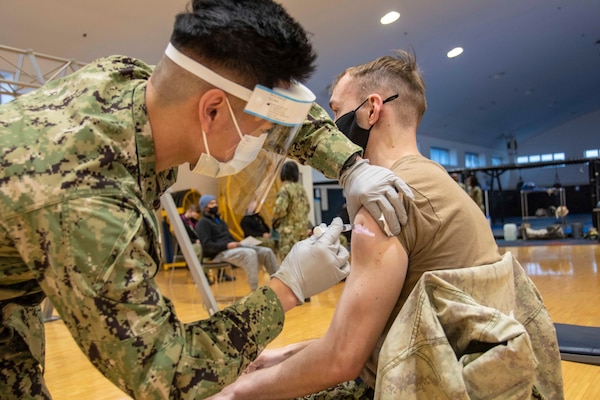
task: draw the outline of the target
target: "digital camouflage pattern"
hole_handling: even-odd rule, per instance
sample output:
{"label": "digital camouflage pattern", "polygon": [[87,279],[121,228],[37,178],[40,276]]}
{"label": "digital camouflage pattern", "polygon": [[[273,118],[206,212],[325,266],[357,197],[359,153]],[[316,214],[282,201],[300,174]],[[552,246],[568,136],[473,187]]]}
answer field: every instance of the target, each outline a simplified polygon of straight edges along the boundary
{"label": "digital camouflage pattern", "polygon": [[343,382],[327,389],[310,395],[298,398],[295,400],[342,400],[340,399],[349,400],[370,400],[374,398],[374,390],[360,380],[353,380],[351,381]]}
{"label": "digital camouflage pattern", "polygon": [[307,233],[308,227],[308,216],[310,209],[308,197],[304,188],[300,183],[286,181],[277,193],[273,214],[274,226],[279,235],[278,247],[278,255],[282,261],[291,250],[294,244],[308,237]]}
{"label": "digital camouflage pattern", "polygon": [[328,178],[338,180],[342,167],[349,158],[354,154],[362,154],[362,148],[354,144],[341,133],[325,110],[314,102],[303,125],[299,130],[288,152],[290,156],[302,164],[306,164],[316,169],[321,172]]}
{"label": "digital camouflage pattern", "polygon": [[[153,278],[160,266],[159,227],[154,211],[160,204],[160,195],[176,181],[177,169],[156,172],[154,148],[145,105],[145,90],[152,68],[139,60],[123,57],[110,57],[95,61],[79,71],[0,107],[0,275],[0,392],[4,398],[50,398],[42,378],[44,363],[44,333],[39,303],[47,295],[84,353],[107,378],[132,397],[150,399],[183,398],[203,398],[234,380],[245,367],[282,329],[283,311],[273,291],[263,287],[235,305],[203,321],[183,325],[177,318],[170,301],[161,294]],[[338,176],[342,163],[355,151],[345,140],[329,128],[317,129],[321,123],[313,119],[296,138],[293,154],[330,176]]]}

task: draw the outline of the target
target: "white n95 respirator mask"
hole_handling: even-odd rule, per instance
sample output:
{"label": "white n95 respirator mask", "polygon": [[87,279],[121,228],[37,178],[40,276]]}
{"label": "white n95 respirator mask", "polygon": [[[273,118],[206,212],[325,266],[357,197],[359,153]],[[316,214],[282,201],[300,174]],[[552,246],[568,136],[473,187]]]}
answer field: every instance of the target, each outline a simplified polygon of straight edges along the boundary
{"label": "white n95 respirator mask", "polygon": [[233,122],[237,132],[240,137],[240,141],[237,145],[233,158],[228,161],[222,162],[213,157],[210,153],[205,131],[202,131],[203,139],[206,153],[202,153],[192,172],[202,175],[212,177],[220,177],[233,175],[241,171],[256,159],[267,137],[267,132],[263,133],[258,136],[244,135],[242,134],[232,109],[228,100],[226,98],[226,102]]}

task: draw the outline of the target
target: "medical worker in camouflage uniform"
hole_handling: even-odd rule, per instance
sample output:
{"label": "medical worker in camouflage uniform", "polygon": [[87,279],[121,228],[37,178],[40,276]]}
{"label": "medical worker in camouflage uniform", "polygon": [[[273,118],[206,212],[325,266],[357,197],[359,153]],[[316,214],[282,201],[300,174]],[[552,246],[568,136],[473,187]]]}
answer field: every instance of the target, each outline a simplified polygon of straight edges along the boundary
{"label": "medical worker in camouflage uniform", "polygon": [[295,162],[289,161],[282,166],[280,173],[280,178],[283,183],[277,194],[273,214],[273,226],[277,231],[279,235],[278,248],[278,256],[283,260],[291,250],[294,244],[308,237],[308,216],[310,209],[308,197],[304,187],[298,182],[299,178],[299,170]]}
{"label": "medical worker in camouflage uniform", "polygon": [[[300,242],[269,283],[234,305],[205,320],[183,325],[177,318],[171,302],[162,295],[153,278],[160,265],[159,227],[155,215],[160,195],[176,181],[177,166],[187,162],[196,170],[233,161],[238,144],[264,122],[243,112],[246,102],[211,82],[214,77],[189,73],[189,64],[203,64],[221,76],[216,80],[250,91],[258,82],[268,88],[306,79],[313,72],[315,56],[302,28],[277,4],[269,1],[195,0],[188,11],[177,16],[171,42],[171,54],[184,53],[178,58],[189,60],[186,68],[164,56],[155,69],[134,58],[115,56],[97,60],[77,72],[0,107],[0,393],[2,398],[51,398],[43,381],[44,357],[44,333],[40,304],[47,295],[85,355],[109,379],[131,397],[148,399],[203,398],[233,380],[281,330],[285,311],[345,277],[346,256],[338,247],[339,220],[326,240]],[[399,196],[389,196],[404,187],[386,171],[357,160],[360,150],[341,136],[322,109],[315,104],[288,154],[333,178],[340,177],[357,209],[361,201],[371,204],[375,195],[381,197],[385,206],[372,212],[386,216],[393,231],[405,220]]]}

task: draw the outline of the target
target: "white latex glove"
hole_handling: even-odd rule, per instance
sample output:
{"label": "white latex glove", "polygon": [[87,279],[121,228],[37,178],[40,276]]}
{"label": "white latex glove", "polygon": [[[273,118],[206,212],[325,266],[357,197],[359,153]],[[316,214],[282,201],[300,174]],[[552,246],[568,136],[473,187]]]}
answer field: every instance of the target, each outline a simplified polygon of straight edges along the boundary
{"label": "white latex glove", "polygon": [[290,252],[283,261],[278,271],[271,276],[280,280],[292,290],[298,300],[298,304],[303,304],[305,299],[317,294],[329,288],[348,276],[350,268],[348,260],[349,254],[345,247],[340,245],[339,238],[343,226],[341,218],[335,217],[330,226],[325,228],[325,233],[319,237],[312,236],[295,244]]}
{"label": "white latex glove", "polygon": [[378,223],[381,229],[389,236],[395,236],[399,234],[402,226],[407,222],[407,214],[402,202],[401,195],[407,196],[414,200],[414,195],[406,183],[387,168],[370,165],[368,159],[361,159],[341,174],[340,181],[346,196],[348,213],[351,221],[353,221],[359,209],[363,206]]}

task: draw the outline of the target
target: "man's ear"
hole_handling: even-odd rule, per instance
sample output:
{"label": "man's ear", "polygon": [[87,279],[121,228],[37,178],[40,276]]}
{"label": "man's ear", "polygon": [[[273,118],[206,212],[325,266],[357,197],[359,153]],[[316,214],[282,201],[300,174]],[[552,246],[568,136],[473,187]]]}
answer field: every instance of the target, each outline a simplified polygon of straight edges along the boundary
{"label": "man's ear", "polygon": [[370,126],[374,125],[378,120],[380,118],[380,114],[383,106],[383,100],[381,96],[377,94],[372,94],[368,96],[368,115],[369,119],[368,121]]}
{"label": "man's ear", "polygon": [[205,132],[211,132],[215,130],[210,128],[210,127],[226,109],[226,96],[225,92],[219,89],[210,89],[201,96],[198,105],[198,118],[201,124],[202,128]]}

